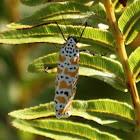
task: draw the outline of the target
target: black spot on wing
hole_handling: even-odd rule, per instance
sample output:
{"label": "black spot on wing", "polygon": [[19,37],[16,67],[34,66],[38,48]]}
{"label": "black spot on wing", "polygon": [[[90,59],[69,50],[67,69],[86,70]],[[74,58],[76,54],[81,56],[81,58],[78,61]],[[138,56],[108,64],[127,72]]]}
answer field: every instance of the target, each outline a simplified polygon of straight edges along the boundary
{"label": "black spot on wing", "polygon": [[68,79],[70,78],[66,76],[65,78]]}
{"label": "black spot on wing", "polygon": [[62,91],[59,93],[62,94],[64,92]]}
{"label": "black spot on wing", "polygon": [[72,70],[74,68],[71,67],[68,69]]}
{"label": "black spot on wing", "polygon": [[55,102],[54,100],[55,104],[59,103],[55,100]]}
{"label": "black spot on wing", "polygon": [[68,98],[69,93],[66,91],[64,93]]}

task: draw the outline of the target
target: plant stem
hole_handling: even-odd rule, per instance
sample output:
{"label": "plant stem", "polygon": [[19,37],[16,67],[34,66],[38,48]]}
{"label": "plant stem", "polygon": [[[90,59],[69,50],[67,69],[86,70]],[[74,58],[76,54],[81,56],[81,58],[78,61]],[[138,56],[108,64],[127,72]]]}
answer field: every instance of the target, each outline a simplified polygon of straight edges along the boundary
{"label": "plant stem", "polygon": [[126,81],[125,81],[132,100],[135,112],[136,121],[136,125],[137,125],[139,129],[140,127],[140,113],[139,102],[139,98],[135,82],[134,80],[135,80],[132,73],[130,69],[127,55],[125,47],[125,43],[124,36],[122,35],[120,30],[119,29],[116,19],[115,14],[115,10],[114,12],[115,8],[114,5],[109,1],[111,0],[102,0],[104,5],[106,9],[107,19],[109,23],[111,29],[114,36],[114,38],[116,42],[116,51],[121,62],[123,67]]}

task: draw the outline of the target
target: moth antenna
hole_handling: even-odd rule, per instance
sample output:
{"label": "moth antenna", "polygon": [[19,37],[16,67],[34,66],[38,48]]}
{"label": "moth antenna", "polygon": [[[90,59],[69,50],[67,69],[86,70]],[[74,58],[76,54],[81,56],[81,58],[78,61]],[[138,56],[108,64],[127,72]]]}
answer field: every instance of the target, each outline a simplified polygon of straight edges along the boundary
{"label": "moth antenna", "polygon": [[[66,27],[67,32],[69,36],[70,36],[67,25],[65,21],[65,18],[64,18],[62,13],[61,12],[60,10],[60,15],[61,15],[63,20]],[[62,35],[64,40],[67,42],[67,40],[66,40],[62,31],[57,22],[55,22],[57,25]],[[63,7],[61,5],[62,10],[64,11]],[[56,2],[54,0],[51,1]]]}
{"label": "moth antenna", "polygon": [[[66,40],[62,31],[57,22],[55,22],[57,25],[66,43],[62,45],[59,55],[59,57],[56,75],[55,86],[55,90],[54,105],[55,113],[57,118],[65,118],[70,117],[71,113],[70,114],[70,110],[72,103],[72,102],[76,93],[77,84],[78,78],[79,65],[80,61],[80,57],[79,50],[76,44],[77,44],[76,38],[73,37],[69,34],[67,25],[66,24],[65,20],[60,10],[61,15],[65,25],[67,31],[69,35],[68,39]],[[85,27],[82,32],[78,41],[78,43],[81,39],[85,29],[87,25],[87,21],[86,24],[84,21]],[[60,5],[62,10],[64,12],[63,5]],[[47,67],[44,71],[48,72],[49,67],[48,69]]]}
{"label": "moth antenna", "polygon": [[80,36],[78,41],[77,42],[77,43],[80,42],[81,39],[84,32],[87,25],[87,21],[86,20],[85,26]]}
{"label": "moth antenna", "polygon": [[57,25],[62,35],[63,39],[67,42],[67,40],[66,40],[62,31],[57,22],[55,22]]}
{"label": "moth antenna", "polygon": [[85,52],[90,54],[94,56],[99,56],[100,57],[108,55],[107,54],[107,53],[99,55],[101,54],[98,54],[92,53],[88,50],[84,49],[78,51],[81,52]]}
{"label": "moth antenna", "polygon": [[[65,18],[64,18],[62,13],[60,12],[61,15],[63,20],[66,27],[67,32],[70,37],[70,33],[69,33],[67,25],[65,21]],[[63,11],[63,8],[62,9]]]}
{"label": "moth antenna", "polygon": [[82,32],[80,36],[80,38],[78,42],[76,43],[80,42],[82,36],[87,25],[87,20],[92,16],[89,16],[85,21],[82,25],[81,23],[81,26],[77,32],[73,35],[75,36],[78,32],[79,30],[80,32],[80,30],[83,24],[84,25],[85,23],[85,27]]}

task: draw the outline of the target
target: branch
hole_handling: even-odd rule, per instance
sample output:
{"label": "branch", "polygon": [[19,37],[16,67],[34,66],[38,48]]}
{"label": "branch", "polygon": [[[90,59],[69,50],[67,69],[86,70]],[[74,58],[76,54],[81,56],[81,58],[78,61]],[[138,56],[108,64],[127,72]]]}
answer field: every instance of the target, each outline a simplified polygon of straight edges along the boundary
{"label": "branch", "polygon": [[115,5],[114,5],[109,1],[111,0],[102,0],[104,5],[106,9],[107,19],[111,28],[112,32],[112,33],[114,36],[116,43],[116,51],[119,58],[122,64],[124,71],[126,82],[126,84],[132,100],[135,112],[136,121],[136,125],[137,125],[139,129],[140,127],[140,115],[139,102],[139,98],[135,82],[135,80],[129,66],[128,59],[125,47],[125,40],[123,35],[122,35],[120,30],[119,29],[116,19],[114,9],[115,11]]}

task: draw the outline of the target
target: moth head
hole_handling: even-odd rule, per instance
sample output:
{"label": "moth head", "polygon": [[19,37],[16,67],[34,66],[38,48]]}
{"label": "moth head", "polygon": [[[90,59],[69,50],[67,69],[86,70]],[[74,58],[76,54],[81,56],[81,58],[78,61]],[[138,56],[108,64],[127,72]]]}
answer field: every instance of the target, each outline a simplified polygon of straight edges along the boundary
{"label": "moth head", "polygon": [[68,42],[72,42],[77,43],[77,39],[75,37],[71,36],[70,35],[67,39]]}

